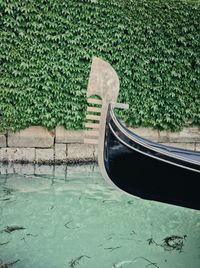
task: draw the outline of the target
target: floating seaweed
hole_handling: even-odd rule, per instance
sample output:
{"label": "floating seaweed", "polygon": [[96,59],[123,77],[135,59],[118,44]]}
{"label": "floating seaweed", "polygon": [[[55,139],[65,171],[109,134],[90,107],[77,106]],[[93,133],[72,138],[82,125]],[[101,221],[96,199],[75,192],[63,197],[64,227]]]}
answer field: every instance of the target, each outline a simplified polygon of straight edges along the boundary
{"label": "floating seaweed", "polygon": [[9,268],[15,264],[20,261],[19,259],[15,261],[7,263],[3,263],[3,262],[0,258],[0,268]]}
{"label": "floating seaweed", "polygon": [[106,199],[102,201],[102,203],[113,202],[117,203],[116,202],[116,200],[108,199]]}
{"label": "floating seaweed", "polygon": [[11,194],[15,191],[13,189],[9,188],[8,188],[4,186],[4,187],[3,191],[5,195],[13,195]]}
{"label": "floating seaweed", "polygon": [[159,268],[158,264],[154,262],[153,262],[148,259],[144,257],[140,256],[141,257],[137,257],[132,260],[125,260],[115,264],[113,264],[112,268],[123,268],[123,265],[128,264],[134,263],[135,262],[139,259],[142,259],[146,261],[147,262],[149,263],[144,267],[150,267],[150,266],[154,267]]}
{"label": "floating seaweed", "polygon": [[12,198],[4,198],[0,200],[1,201],[7,201],[11,199]]}
{"label": "floating seaweed", "polygon": [[135,202],[133,200],[129,200],[128,202],[127,200],[127,204],[133,204]]}
{"label": "floating seaweed", "polygon": [[8,244],[10,241],[8,241],[6,242],[0,243],[0,246]]}
{"label": "floating seaweed", "polygon": [[30,233],[29,233],[27,234],[26,235],[26,236],[21,238],[22,241],[23,239],[25,243],[26,240],[26,237],[37,237],[39,235],[34,235]]}
{"label": "floating seaweed", "polygon": [[162,247],[167,251],[178,250],[176,251],[182,252],[182,251],[184,244],[184,240],[186,239],[187,235],[181,236],[174,235],[167,237],[163,239]]}
{"label": "floating seaweed", "polygon": [[39,235],[30,234],[32,233],[27,233],[26,236],[37,237]]}
{"label": "floating seaweed", "polygon": [[81,259],[86,258],[90,258],[90,257],[86,255],[82,255],[76,258],[77,259],[72,259],[69,263],[69,267],[72,268],[74,268],[80,263]]}
{"label": "floating seaweed", "polygon": [[72,224],[73,220],[71,220],[67,222],[63,225],[68,229],[78,229],[80,227],[73,227],[69,226],[71,222]]}
{"label": "floating seaweed", "polygon": [[161,245],[157,243],[153,238],[148,238],[150,239],[147,239],[149,245],[154,244],[158,246],[159,246]]}
{"label": "floating seaweed", "polygon": [[131,261],[127,260],[125,260],[118,263],[114,264],[113,264],[112,268],[122,268],[123,266],[124,265],[133,263],[133,261],[129,260]]}
{"label": "floating seaweed", "polygon": [[136,233],[133,229],[130,234],[131,235],[136,235]]}
{"label": "floating seaweed", "polygon": [[160,244],[158,243],[152,238],[147,239],[149,245],[154,244],[157,246],[163,247],[165,251],[171,251],[175,250],[181,252],[183,252],[182,251],[184,244],[184,240],[186,239],[187,235],[180,236],[174,235],[170,236],[169,236],[163,239],[163,243]]}
{"label": "floating seaweed", "polygon": [[105,250],[109,250],[111,252],[114,250],[121,248],[121,246],[116,246],[118,247],[112,247],[104,248]]}
{"label": "floating seaweed", "polygon": [[0,231],[1,233],[4,232],[10,233],[14,231],[26,229],[27,228],[25,228],[21,226],[8,226],[6,227],[2,230]]}
{"label": "floating seaweed", "polygon": [[139,257],[141,258],[148,262],[149,264],[148,263],[145,267],[153,266],[157,268],[158,268],[160,267],[156,264],[158,263],[153,262],[148,259],[144,257]]}

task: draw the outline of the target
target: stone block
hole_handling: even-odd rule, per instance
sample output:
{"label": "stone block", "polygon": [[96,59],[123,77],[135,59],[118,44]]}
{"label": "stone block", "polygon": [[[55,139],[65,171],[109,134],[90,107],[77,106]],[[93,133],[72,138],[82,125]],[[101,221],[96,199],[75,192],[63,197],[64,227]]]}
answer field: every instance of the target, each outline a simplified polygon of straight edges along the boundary
{"label": "stone block", "polygon": [[81,130],[67,130],[62,126],[58,126],[57,125],[55,134],[56,138],[56,143],[83,143],[84,136],[84,132]]}
{"label": "stone block", "polygon": [[34,149],[36,150],[36,154],[35,161],[38,163],[47,162],[52,163],[54,160],[54,150],[52,149]]}
{"label": "stone block", "polygon": [[75,160],[79,161],[90,160],[94,160],[94,145],[84,144],[68,144],[67,147],[67,160]]}
{"label": "stone block", "polygon": [[196,149],[195,147],[196,151],[199,151],[200,153],[200,143],[196,143]]}
{"label": "stone block", "polygon": [[55,147],[55,161],[64,161],[62,162],[66,161],[67,157],[67,153],[66,144],[57,144],[56,142]]}
{"label": "stone block", "polygon": [[195,143],[163,143],[169,146],[178,148],[183,149],[193,150],[194,152],[195,148]]}
{"label": "stone block", "polygon": [[169,135],[169,142],[173,142],[176,143],[176,142],[180,143],[187,142],[185,143],[192,142],[200,142],[200,128],[198,127],[191,127],[189,128],[184,128],[182,131],[178,132],[170,132]]}
{"label": "stone block", "polygon": [[0,149],[2,147],[6,147],[6,138],[5,133],[0,133]]}
{"label": "stone block", "polygon": [[0,157],[1,161],[18,162],[34,162],[35,158],[35,148],[1,148],[0,151]]}
{"label": "stone block", "polygon": [[158,136],[159,138],[158,131],[153,129],[154,128],[146,128],[142,127],[140,128],[129,128],[130,130],[131,131],[140,136],[146,139],[148,139],[154,141],[158,141]]}
{"label": "stone block", "polygon": [[7,157],[8,159],[7,154],[7,148],[0,148],[0,159],[1,163],[3,161],[8,161],[8,160]]}
{"label": "stone block", "polygon": [[44,148],[52,147],[54,143],[54,133],[47,130],[46,128],[38,126],[33,126],[21,131],[16,133],[8,132],[8,147],[34,147],[39,148],[37,147]]}

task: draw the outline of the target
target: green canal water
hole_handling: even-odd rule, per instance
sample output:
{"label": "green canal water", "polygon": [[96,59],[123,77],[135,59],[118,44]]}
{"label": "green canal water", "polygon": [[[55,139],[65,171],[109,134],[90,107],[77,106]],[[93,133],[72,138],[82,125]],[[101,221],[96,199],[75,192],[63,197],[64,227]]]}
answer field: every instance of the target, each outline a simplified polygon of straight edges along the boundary
{"label": "green canal water", "polygon": [[45,166],[18,166],[17,167],[1,166],[0,187],[0,268],[12,267],[17,268],[141,268],[149,267],[166,268],[200,268],[200,212],[175,206],[137,199],[120,192],[104,181],[99,172],[98,167],[94,165],[45,167]]}

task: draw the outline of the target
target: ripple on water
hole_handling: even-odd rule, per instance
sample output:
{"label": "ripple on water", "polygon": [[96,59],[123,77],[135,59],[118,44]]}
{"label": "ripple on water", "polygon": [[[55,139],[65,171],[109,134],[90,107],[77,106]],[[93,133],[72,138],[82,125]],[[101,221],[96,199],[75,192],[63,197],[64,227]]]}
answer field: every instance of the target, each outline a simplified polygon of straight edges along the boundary
{"label": "ripple on water", "polygon": [[0,174],[0,258],[2,262],[0,266],[13,263],[12,267],[21,268],[67,267],[104,268],[122,268],[126,267],[139,268],[147,267],[172,268],[200,268],[200,212],[193,210],[155,202],[146,201],[129,196],[113,188],[103,180],[96,166],[91,165],[81,166],[62,166],[51,169],[48,173],[48,167],[38,168],[35,174],[24,172],[22,167],[17,166],[18,174]]}

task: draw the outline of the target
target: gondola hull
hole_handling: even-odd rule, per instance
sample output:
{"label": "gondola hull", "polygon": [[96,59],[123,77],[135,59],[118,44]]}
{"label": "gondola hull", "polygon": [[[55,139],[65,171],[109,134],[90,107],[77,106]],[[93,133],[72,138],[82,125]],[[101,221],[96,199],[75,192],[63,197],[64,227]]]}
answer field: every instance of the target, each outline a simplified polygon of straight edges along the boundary
{"label": "gondola hull", "polygon": [[156,152],[150,147],[140,143],[140,139],[138,142],[131,140],[118,128],[111,115],[111,109],[109,109],[106,124],[104,151],[104,165],[109,178],[117,187],[126,192],[135,196],[150,200],[153,200],[195,209],[200,209],[200,199],[199,178],[200,180],[199,166],[193,163],[181,160],[170,156],[166,156],[164,153]]}

